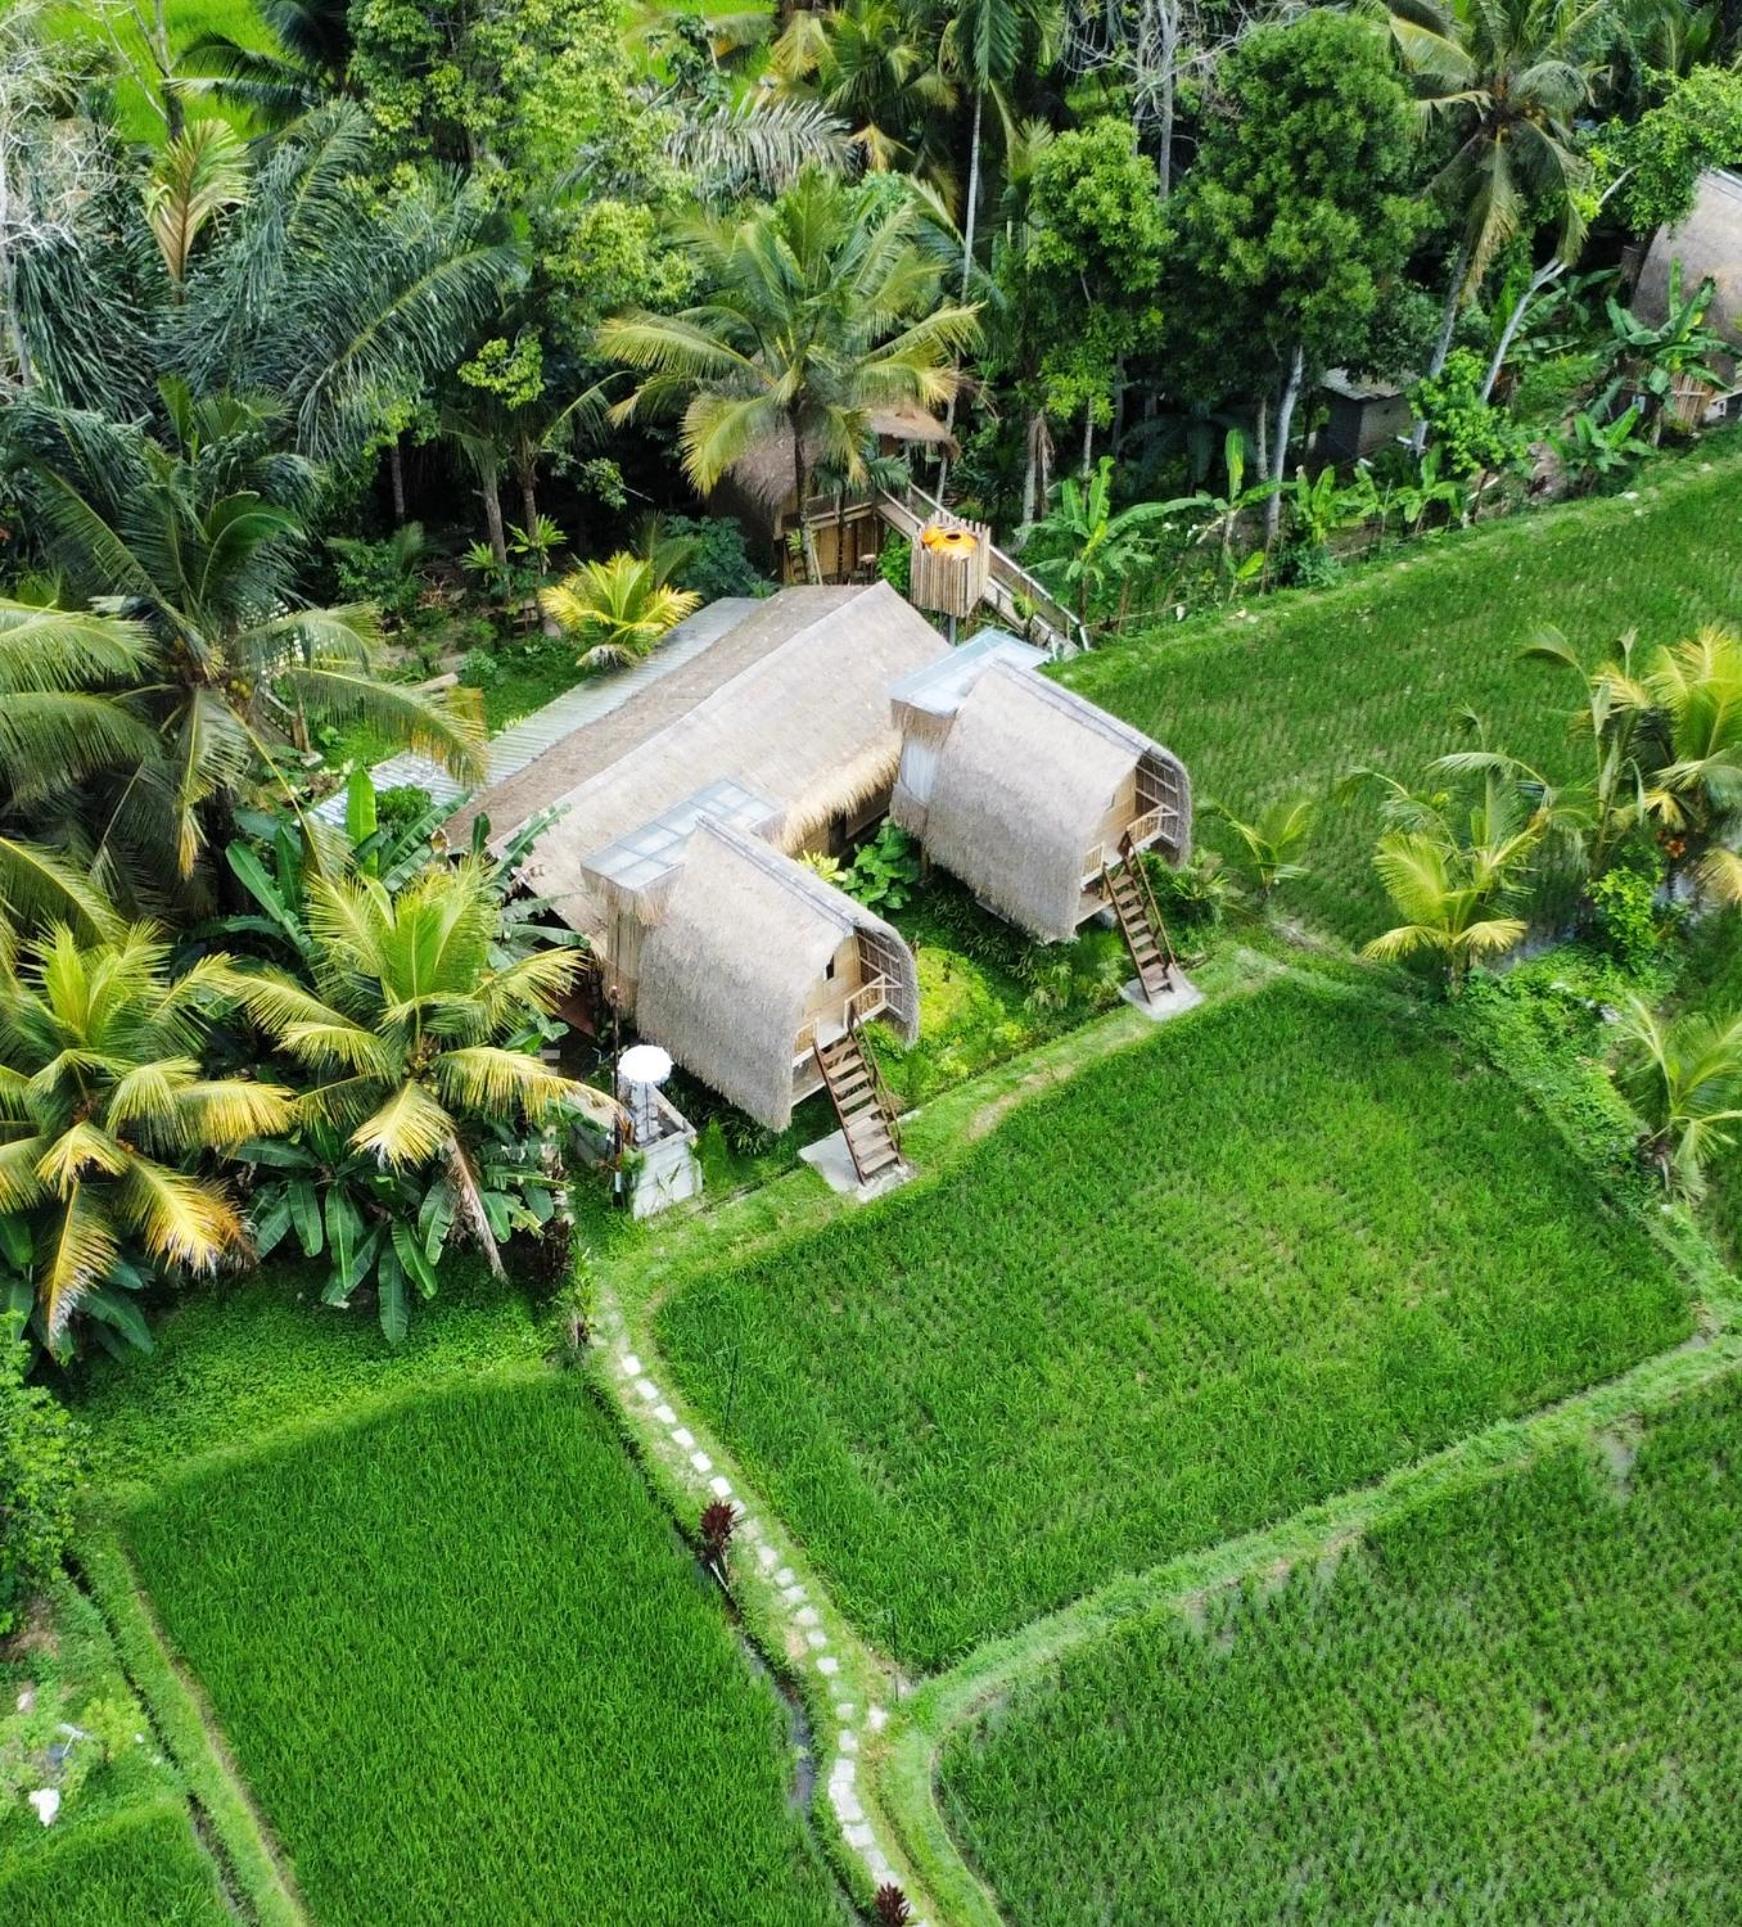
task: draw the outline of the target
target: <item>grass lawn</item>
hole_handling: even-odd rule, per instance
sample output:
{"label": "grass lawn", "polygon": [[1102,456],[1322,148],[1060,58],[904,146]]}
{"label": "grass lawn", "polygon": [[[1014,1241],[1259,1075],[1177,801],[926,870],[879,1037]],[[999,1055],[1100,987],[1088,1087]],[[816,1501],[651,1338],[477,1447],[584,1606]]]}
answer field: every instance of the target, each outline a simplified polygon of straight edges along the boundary
{"label": "grass lawn", "polygon": [[790,1927],[841,1919],[829,1879],[788,1804],[789,1759],[778,1696],[750,1675],[712,1587],[682,1545],[581,1378],[530,1371],[448,1388],[373,1412],[357,1423],[300,1430],[251,1454],[211,1458],[132,1505],[121,1525],[169,1640],[195,1673],[321,1927],[592,1918],[680,1924],[712,1919]]}
{"label": "grass lawn", "polygon": [[1364,1004],[1292,980],[1179,1023],[1026,1105],[945,1172],[752,1263],[682,1280],[657,1317],[660,1340],[679,1377],[825,1571],[842,1606],[875,1644],[931,1668],[1110,1577],[1264,1522],[1677,1341],[1690,1327],[1684,1290],[1641,1229],[1604,1205],[1551,1128],[1493,1071],[1455,1058],[1429,1015]]}
{"label": "grass lawn", "polygon": [[[1564,715],[1577,702],[1577,684],[1554,671],[1518,660],[1518,652],[1542,627],[1555,624],[1590,651],[1632,626],[1646,644],[1671,643],[1706,622],[1742,623],[1742,546],[1734,537],[1742,466],[1733,438],[1713,453],[1660,467],[1638,501],[1616,498],[1542,512],[1417,546],[1402,563],[1355,577],[1337,590],[1280,595],[1230,617],[1075,659],[1061,673],[1072,686],[1166,741],[1189,764],[1198,792],[1244,815],[1279,795],[1320,794],[1350,769],[1372,764],[1414,781],[1433,757],[1461,743],[1455,713],[1467,705],[1488,721],[1495,744],[1551,764],[1567,755]],[[1289,888],[1285,901],[1341,935],[1364,939],[1383,927],[1384,903],[1369,862],[1378,821],[1372,803],[1330,805],[1308,856],[1314,876]]]}
{"label": "grass lawn", "polygon": [[1742,1466],[1742,1389],[1733,1382],[1655,1421],[1643,1439],[1616,1437],[1566,1450],[1509,1479],[1442,1501],[1375,1534],[1336,1565],[1216,1598],[1189,1622],[1170,1612],[1074,1654],[951,1743],[941,1783],[950,1824],[998,1891],[1007,1919],[1024,1925],[1296,1920],[1733,1921],[1742,1915],[1742,1847],[1734,1807],[1742,1772]]}

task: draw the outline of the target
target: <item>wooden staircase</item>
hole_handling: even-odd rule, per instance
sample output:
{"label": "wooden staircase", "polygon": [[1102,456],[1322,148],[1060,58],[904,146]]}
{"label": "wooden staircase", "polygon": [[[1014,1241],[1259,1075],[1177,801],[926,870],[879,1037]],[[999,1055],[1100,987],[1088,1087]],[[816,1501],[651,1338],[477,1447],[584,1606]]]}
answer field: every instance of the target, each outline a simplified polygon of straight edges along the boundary
{"label": "wooden staircase", "polygon": [[1153,1005],[1159,995],[1172,989],[1177,960],[1141,861],[1127,840],[1117,860],[1104,866],[1103,874],[1109,898],[1133,962],[1145,1001]]}
{"label": "wooden staircase", "polygon": [[860,1183],[866,1185],[898,1168],[902,1162],[899,1132],[893,1106],[864,1047],[856,1017],[849,1013],[848,1027],[829,1043],[812,1043],[815,1060],[834,1107]]}

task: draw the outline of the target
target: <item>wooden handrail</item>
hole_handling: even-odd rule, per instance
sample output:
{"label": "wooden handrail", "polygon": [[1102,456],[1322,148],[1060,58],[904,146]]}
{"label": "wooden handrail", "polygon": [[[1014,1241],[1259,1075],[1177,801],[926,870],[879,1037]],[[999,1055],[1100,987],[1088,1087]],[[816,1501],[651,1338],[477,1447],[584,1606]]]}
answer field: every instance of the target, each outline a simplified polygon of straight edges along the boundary
{"label": "wooden handrail", "polygon": [[[860,1038],[858,1046],[891,1140],[898,1157],[903,1153],[897,1116],[873,1053]],[[850,1009],[848,1031],[857,1038],[861,1026]]]}

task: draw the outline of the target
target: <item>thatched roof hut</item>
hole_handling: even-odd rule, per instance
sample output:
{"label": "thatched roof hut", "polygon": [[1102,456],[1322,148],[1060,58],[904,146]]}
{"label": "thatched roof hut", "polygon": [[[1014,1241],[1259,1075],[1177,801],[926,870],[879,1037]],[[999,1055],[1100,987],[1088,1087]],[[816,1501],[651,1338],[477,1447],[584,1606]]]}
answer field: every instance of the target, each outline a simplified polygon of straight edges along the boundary
{"label": "thatched roof hut", "polygon": [[1166,748],[1043,675],[1011,637],[992,637],[971,664],[947,663],[912,678],[896,692],[896,704],[919,755],[904,757],[891,815],[921,838],[929,855],[995,908],[1042,940],[1066,940],[1101,906],[1102,871],[1125,846],[1160,849],[1170,862],[1182,861],[1190,846],[1192,804],[1189,776]]}
{"label": "thatched roof hut", "polygon": [[1716,168],[1700,177],[1692,210],[1680,224],[1658,230],[1652,240],[1635,287],[1632,307],[1643,320],[1657,325],[1668,318],[1671,262],[1681,262],[1681,287],[1685,297],[1709,276],[1715,285],[1714,297],[1706,317],[1707,325],[1736,344],[1742,358],[1742,175]]}
{"label": "thatched roof hut", "polygon": [[[563,813],[537,842],[523,869],[524,880],[574,928],[598,936],[604,923],[603,907],[585,869],[589,855],[693,794],[703,781],[729,778],[772,799],[781,816],[772,838],[785,851],[830,846],[883,808],[898,765],[901,743],[888,709],[890,685],[947,652],[945,640],[886,583],[859,588],[791,588],[768,600],[745,627],[773,633],[773,645],[739,649],[736,631],[715,645],[733,668],[694,692],[687,670],[658,686],[659,726],[644,730],[625,709],[599,727],[599,741],[560,745],[514,780],[512,799],[483,798],[498,844],[537,810],[558,805]],[[581,772],[570,785],[556,790],[540,766]],[[668,713],[687,693],[695,699]]]}
{"label": "thatched roof hut", "polygon": [[655,920],[642,936],[635,1018],[640,1033],[662,1045],[683,1066],[770,1129],[783,1129],[790,1120],[795,1095],[805,1087],[806,1032],[831,1020],[846,996],[876,981],[878,1014],[910,1043],[918,1033],[918,981],[913,953],[889,924],[760,838],[703,814],[689,833],[683,859]]}
{"label": "thatched roof hut", "polygon": [[[788,429],[759,443],[728,471],[730,488],[774,527],[795,508],[795,479],[792,432]],[[906,407],[872,410],[867,421],[883,452],[898,453],[911,448],[955,448],[950,430],[945,423],[922,408]],[[813,473],[823,451],[807,446],[808,467]]]}

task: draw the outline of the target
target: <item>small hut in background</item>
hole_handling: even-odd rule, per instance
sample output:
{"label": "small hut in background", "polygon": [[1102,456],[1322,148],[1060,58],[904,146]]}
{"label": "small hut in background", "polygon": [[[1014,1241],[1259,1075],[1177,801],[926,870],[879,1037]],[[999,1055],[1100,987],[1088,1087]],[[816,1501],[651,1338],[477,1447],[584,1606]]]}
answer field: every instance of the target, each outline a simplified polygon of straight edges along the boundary
{"label": "small hut in background", "polygon": [[1327,371],[1319,384],[1328,404],[1328,419],[1316,437],[1314,453],[1333,465],[1348,465],[1369,457],[1411,432],[1414,413],[1401,386],[1375,378],[1356,377],[1343,368]]}
{"label": "small hut in background", "polygon": [[1164,747],[1039,673],[1040,653],[993,631],[905,679],[891,692],[892,709],[903,735],[903,757],[891,805],[892,818],[920,839],[928,855],[1000,912],[1041,940],[1069,940],[1084,921],[1109,906],[1109,873],[1142,851],[1158,848],[1171,863],[1182,862],[1190,847],[1192,808],[1189,777],[1180,761]]}
{"label": "small hut in background", "polygon": [[1733,411],[1742,394],[1742,254],[1742,175],[1716,168],[1701,176],[1691,212],[1678,225],[1659,229],[1651,241],[1635,285],[1632,307],[1641,320],[1657,326],[1669,318],[1671,264],[1680,261],[1680,288],[1685,299],[1708,277],[1715,287],[1706,315],[1706,325],[1736,345],[1736,354],[1718,366],[1727,386],[1716,394],[1701,383],[1699,395],[1678,406],[1676,413],[1689,424]]}
{"label": "small hut in background", "polygon": [[866,1022],[882,1021],[908,1043],[918,1034],[918,979],[914,955],[893,927],[768,843],[758,831],[779,824],[779,806],[741,786],[716,784],[588,860],[588,871],[611,906],[618,991],[640,1034],[660,1044],[685,1068],[769,1129],[785,1129],[796,1102],[824,1085],[823,1053]]}
{"label": "small hut in background", "polygon": [[[792,580],[804,579],[787,550],[786,537],[802,520],[797,499],[792,435],[789,430],[766,440],[730,470],[713,492],[710,503],[741,522],[750,540]],[[887,531],[871,491],[833,493],[820,487],[814,476],[821,449],[812,451],[811,507],[817,576],[824,584],[870,580]],[[921,408],[873,410],[869,419],[881,456],[953,453],[956,447],[946,424]]]}

